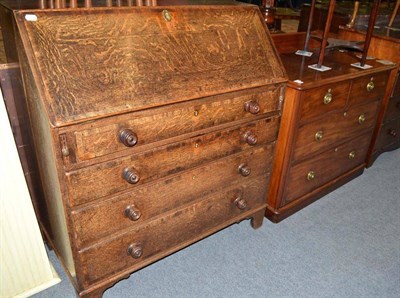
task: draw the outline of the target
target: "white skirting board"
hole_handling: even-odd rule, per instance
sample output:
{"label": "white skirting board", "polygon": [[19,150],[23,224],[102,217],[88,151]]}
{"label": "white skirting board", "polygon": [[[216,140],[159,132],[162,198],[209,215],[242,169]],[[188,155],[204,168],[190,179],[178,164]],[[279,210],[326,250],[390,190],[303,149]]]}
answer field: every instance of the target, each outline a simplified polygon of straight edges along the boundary
{"label": "white skirting board", "polygon": [[60,279],[49,261],[30,198],[14,139],[7,114],[3,97],[0,91],[0,138],[1,142],[0,149],[0,267],[0,297],[4,298],[13,297],[28,297],[60,282]]}

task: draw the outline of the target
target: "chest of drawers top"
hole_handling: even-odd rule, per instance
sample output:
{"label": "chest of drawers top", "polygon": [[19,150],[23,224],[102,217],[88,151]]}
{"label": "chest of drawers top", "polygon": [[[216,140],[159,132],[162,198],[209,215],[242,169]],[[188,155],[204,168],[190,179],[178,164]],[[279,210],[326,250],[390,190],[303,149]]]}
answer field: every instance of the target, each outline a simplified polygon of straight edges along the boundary
{"label": "chest of drawers top", "polygon": [[120,8],[116,10],[106,8],[71,10],[17,11],[16,18],[40,99],[45,107],[52,126],[59,127],[109,116],[235,91],[285,81],[285,73],[259,19],[259,13],[256,7],[246,6],[231,7],[227,6],[174,6],[170,7]]}

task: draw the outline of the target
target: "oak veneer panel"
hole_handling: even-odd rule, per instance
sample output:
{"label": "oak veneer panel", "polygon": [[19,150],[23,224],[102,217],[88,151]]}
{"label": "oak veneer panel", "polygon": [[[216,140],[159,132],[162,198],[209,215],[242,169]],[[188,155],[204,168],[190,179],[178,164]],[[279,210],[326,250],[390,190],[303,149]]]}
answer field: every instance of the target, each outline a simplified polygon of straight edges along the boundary
{"label": "oak veneer panel", "polygon": [[[52,125],[61,126],[84,120],[92,119],[196,98],[284,81],[285,73],[279,62],[274,48],[265,37],[265,27],[260,23],[258,7],[247,6],[234,9],[223,7],[194,7],[169,8],[172,18],[170,22],[164,21],[161,8],[131,9],[119,9],[117,14],[107,9],[68,11],[26,11],[17,13],[18,24],[26,45],[31,44],[27,48],[35,57],[35,62],[43,84],[41,93]],[[35,14],[38,21],[25,21],[25,14]]]}

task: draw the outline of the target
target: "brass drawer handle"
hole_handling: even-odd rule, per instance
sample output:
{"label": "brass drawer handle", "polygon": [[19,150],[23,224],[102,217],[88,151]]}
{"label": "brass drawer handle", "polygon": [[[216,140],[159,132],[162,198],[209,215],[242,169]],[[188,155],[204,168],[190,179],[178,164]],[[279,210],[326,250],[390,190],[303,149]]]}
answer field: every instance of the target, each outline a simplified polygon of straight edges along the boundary
{"label": "brass drawer handle", "polygon": [[356,156],[356,152],[355,151],[351,151],[348,156],[349,159],[351,160],[355,158]]}
{"label": "brass drawer handle", "polygon": [[259,113],[260,112],[260,108],[259,104],[255,101],[252,100],[247,102],[244,105],[244,109],[245,111],[250,113],[254,115]]}
{"label": "brass drawer handle", "polygon": [[242,199],[244,198],[239,197],[235,199],[234,203],[238,209],[243,210],[247,208],[247,204],[246,200]]}
{"label": "brass drawer handle", "polygon": [[135,184],[139,182],[140,178],[139,174],[138,173],[135,169],[131,168],[125,168],[123,173],[123,177],[127,182],[131,184]]}
{"label": "brass drawer handle", "polygon": [[323,131],[318,131],[315,135],[315,141],[317,141],[317,142],[321,140],[322,140],[323,136]]}
{"label": "brass drawer handle", "polygon": [[325,105],[329,104],[329,102],[330,104],[333,98],[333,94],[330,92],[333,90],[329,89],[327,93],[325,95],[323,101]]}
{"label": "brass drawer handle", "polygon": [[139,259],[143,254],[143,250],[140,246],[140,245],[135,244],[131,244],[128,248],[127,251],[128,255],[135,259]]}
{"label": "brass drawer handle", "polygon": [[307,176],[307,180],[310,181],[316,178],[314,177],[316,176],[314,171],[309,171],[311,172],[308,172]]}
{"label": "brass drawer handle", "polygon": [[139,209],[134,205],[131,205],[127,206],[124,212],[125,216],[130,219],[130,220],[135,221],[139,220],[141,216],[141,213]]}
{"label": "brass drawer handle", "polygon": [[162,13],[163,17],[165,21],[170,22],[172,19],[172,17],[169,11],[167,10],[163,10]]}
{"label": "brass drawer handle", "polygon": [[370,92],[374,89],[375,85],[374,87],[374,82],[372,80],[367,84],[367,88],[366,86],[368,92]]}
{"label": "brass drawer handle", "polygon": [[394,129],[390,129],[388,132],[390,136],[395,137],[397,136],[397,131]]}
{"label": "brass drawer handle", "polygon": [[137,136],[132,130],[128,129],[124,129],[119,132],[119,141],[127,147],[132,147],[136,145],[138,141],[138,137]]}
{"label": "brass drawer handle", "polygon": [[246,164],[241,164],[238,169],[239,173],[243,176],[245,177],[250,175],[251,173],[251,168]]}
{"label": "brass drawer handle", "polygon": [[258,140],[257,136],[253,133],[251,131],[247,131],[243,136],[243,140],[249,145],[253,146],[257,144]]}
{"label": "brass drawer handle", "polygon": [[361,124],[365,122],[366,120],[366,116],[363,114],[362,114],[358,117],[358,121],[360,125]]}

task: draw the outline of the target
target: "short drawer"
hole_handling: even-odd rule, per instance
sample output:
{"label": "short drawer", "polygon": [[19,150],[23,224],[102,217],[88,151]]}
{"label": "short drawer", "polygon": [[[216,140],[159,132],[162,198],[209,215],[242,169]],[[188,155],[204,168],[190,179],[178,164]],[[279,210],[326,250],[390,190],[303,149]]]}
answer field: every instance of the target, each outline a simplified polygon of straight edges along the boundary
{"label": "short drawer", "polygon": [[304,123],[317,117],[325,116],[328,113],[339,110],[344,109],[346,105],[349,93],[350,87],[350,80],[345,81],[333,84],[325,85],[321,87],[311,89],[307,91],[302,92],[302,103],[301,116],[300,123]]}
{"label": "short drawer", "polygon": [[274,117],[253,122],[245,125],[194,137],[183,141],[159,147],[133,155],[102,163],[67,173],[67,182],[71,207],[77,205],[112,194],[131,189],[140,185],[204,164],[253,147],[253,146],[267,144],[276,140],[280,118]]}
{"label": "short drawer", "polygon": [[350,92],[349,101],[350,105],[356,105],[365,102],[369,101],[378,100],[382,98],[385,92],[389,74],[388,72],[381,72],[372,75],[366,76],[361,77],[353,80]]}
{"label": "short drawer", "polygon": [[[196,203],[189,206],[161,216],[122,235],[95,245],[80,251],[79,256],[86,282],[93,283],[125,269],[136,270],[154,260],[169,254],[202,238],[217,230],[223,225],[229,224],[245,218],[250,215],[252,210],[263,208],[267,189],[266,177],[263,176],[250,180],[240,186],[233,187],[211,195]],[[131,256],[130,251],[135,256]]]}
{"label": "short drawer", "polygon": [[296,138],[293,159],[294,163],[314,154],[321,150],[327,149],[332,146],[345,140],[358,136],[360,132],[367,130],[372,131],[376,122],[376,116],[381,102],[374,101],[361,106],[354,107],[343,113],[338,113],[332,114],[323,119],[305,125],[299,128]]}
{"label": "short drawer", "polygon": [[238,154],[227,157],[194,169],[190,171],[137,188],[133,191],[72,211],[72,219],[74,223],[74,233],[79,247],[84,247],[101,238],[128,228],[140,225],[152,218],[198,200],[200,198],[215,192],[229,185],[238,185],[258,176],[269,174],[274,150],[274,143],[263,147],[257,147]]}
{"label": "short drawer", "polygon": [[396,119],[393,119],[382,124],[376,145],[375,144],[375,149],[380,150],[386,150],[384,149],[394,146],[395,148],[395,144],[400,143],[400,117]]}
{"label": "short drawer", "polygon": [[119,152],[119,155],[129,152],[144,145],[160,141],[235,121],[252,120],[261,115],[274,112],[278,114],[281,86],[270,86],[255,89],[215,96],[204,99],[136,112],[101,120],[75,127],[65,133],[70,149],[69,162],[76,163]]}
{"label": "short drawer", "polygon": [[294,166],[289,170],[288,181],[285,188],[284,200],[283,204],[285,204],[295,200],[308,193],[320,187],[350,170],[360,165],[365,162],[366,156],[369,146],[371,137],[371,133],[366,133],[359,137],[355,138],[349,142],[339,146],[334,146],[330,149],[320,154],[316,155],[310,159]]}

